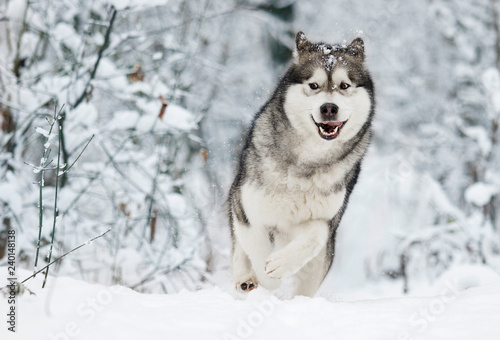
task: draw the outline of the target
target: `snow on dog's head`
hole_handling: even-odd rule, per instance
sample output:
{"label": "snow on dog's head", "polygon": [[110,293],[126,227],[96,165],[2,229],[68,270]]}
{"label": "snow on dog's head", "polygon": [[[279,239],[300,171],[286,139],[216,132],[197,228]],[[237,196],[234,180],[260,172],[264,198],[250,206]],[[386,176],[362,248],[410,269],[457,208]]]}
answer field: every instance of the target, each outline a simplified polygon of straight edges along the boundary
{"label": "snow on dog's head", "polygon": [[296,50],[294,54],[295,59],[283,80],[283,85],[287,86],[284,106],[286,114],[292,125],[299,133],[306,135],[313,134],[323,140],[329,141],[337,139],[348,140],[354,137],[367,123],[373,112],[374,102],[373,84],[369,73],[365,67],[364,43],[361,38],[354,39],[349,45],[345,44],[330,45],[323,43],[313,43],[308,40],[303,33],[299,32],[296,37]]}

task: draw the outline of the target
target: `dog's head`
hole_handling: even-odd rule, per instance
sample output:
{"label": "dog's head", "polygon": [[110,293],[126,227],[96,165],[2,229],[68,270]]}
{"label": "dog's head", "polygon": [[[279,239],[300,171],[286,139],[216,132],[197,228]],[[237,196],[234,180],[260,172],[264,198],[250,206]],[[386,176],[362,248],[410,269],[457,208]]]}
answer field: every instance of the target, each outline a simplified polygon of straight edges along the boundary
{"label": "dog's head", "polygon": [[364,65],[364,44],[362,38],[357,38],[349,44],[330,45],[323,43],[313,43],[307,40],[303,32],[299,32],[296,37],[296,43],[295,60],[283,79],[286,87],[284,105],[285,111],[293,127],[302,133],[311,134],[326,141],[331,141],[337,139],[347,140],[355,136],[366,123],[373,112],[373,85],[369,74]]}

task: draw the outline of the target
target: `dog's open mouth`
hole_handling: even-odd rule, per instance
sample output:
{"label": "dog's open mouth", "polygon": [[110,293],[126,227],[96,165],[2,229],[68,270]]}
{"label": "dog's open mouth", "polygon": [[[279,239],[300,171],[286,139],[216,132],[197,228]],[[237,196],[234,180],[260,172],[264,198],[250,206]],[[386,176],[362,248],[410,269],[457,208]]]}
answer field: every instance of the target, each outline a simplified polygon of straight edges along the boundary
{"label": "dog's open mouth", "polygon": [[334,121],[330,121],[319,123],[315,122],[313,117],[313,120],[315,124],[318,128],[318,132],[321,138],[325,139],[326,140],[331,140],[337,138],[340,133],[340,132],[347,122],[348,121],[340,122]]}

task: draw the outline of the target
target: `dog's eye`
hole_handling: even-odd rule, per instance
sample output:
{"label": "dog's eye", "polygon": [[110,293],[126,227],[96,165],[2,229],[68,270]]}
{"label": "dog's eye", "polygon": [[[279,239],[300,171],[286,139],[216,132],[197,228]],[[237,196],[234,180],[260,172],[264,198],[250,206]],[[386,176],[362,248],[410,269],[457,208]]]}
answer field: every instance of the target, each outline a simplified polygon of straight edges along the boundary
{"label": "dog's eye", "polygon": [[319,88],[319,85],[316,83],[309,83],[309,87],[313,90],[315,90]]}
{"label": "dog's eye", "polygon": [[345,90],[349,88],[350,86],[349,84],[342,82],[340,85],[340,89]]}

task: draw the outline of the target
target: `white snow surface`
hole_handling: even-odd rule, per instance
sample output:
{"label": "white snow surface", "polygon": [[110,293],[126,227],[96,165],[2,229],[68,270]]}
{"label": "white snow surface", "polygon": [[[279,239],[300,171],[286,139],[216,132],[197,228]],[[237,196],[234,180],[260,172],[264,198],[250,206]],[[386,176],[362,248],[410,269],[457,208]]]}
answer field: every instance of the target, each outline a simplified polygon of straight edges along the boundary
{"label": "white snow surface", "polygon": [[[36,295],[25,294],[17,298],[17,330],[15,334],[8,331],[4,320],[0,333],[0,339],[107,339],[222,339],[415,339],[500,339],[500,281],[494,277],[481,286],[461,290],[460,286],[450,281],[444,283],[438,295],[428,296],[348,300],[339,296],[332,298],[319,297],[311,298],[298,296],[290,300],[280,300],[265,290],[257,289],[244,296],[216,287],[193,292],[184,291],[177,294],[142,294],[121,286],[107,287],[64,277],[49,277],[48,286],[41,290],[42,275],[40,275],[26,284]],[[2,286],[6,283],[7,267],[0,267],[0,278]],[[7,308],[6,299],[1,297],[3,319]],[[18,277],[28,276],[29,272],[18,270]],[[481,270],[472,271],[470,275],[481,275]]]}

